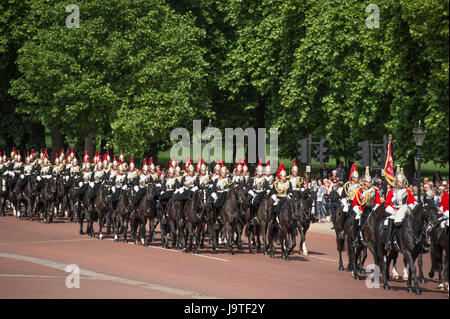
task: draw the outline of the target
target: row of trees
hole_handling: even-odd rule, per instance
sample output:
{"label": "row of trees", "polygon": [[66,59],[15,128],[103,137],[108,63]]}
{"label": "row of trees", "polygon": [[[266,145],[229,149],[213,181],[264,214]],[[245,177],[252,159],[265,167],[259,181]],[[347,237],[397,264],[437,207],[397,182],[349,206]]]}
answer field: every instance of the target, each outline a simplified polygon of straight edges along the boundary
{"label": "row of trees", "polygon": [[85,147],[92,152],[96,140],[101,139],[102,147],[124,151],[136,157],[147,156],[169,147],[171,128],[179,127],[192,128],[192,119],[213,119],[214,127],[279,127],[279,156],[292,158],[296,156],[297,140],[311,133],[313,138],[329,138],[332,156],[345,158],[347,163],[355,159],[358,141],[368,139],[380,143],[384,134],[393,134],[397,161],[413,169],[415,149],[411,131],[422,119],[428,132],[423,153],[424,160],[446,165],[449,160],[449,90],[449,50],[448,0],[378,0],[380,28],[366,27],[366,7],[374,1],[346,0],[202,0],[109,0],[74,1],[80,10],[80,28],[66,27],[66,1],[28,0],[10,0],[0,6],[0,70],[3,78],[0,84],[1,117],[0,132],[4,147],[17,145],[29,148],[42,146],[45,128],[50,129],[54,150],[71,143],[81,152]]}

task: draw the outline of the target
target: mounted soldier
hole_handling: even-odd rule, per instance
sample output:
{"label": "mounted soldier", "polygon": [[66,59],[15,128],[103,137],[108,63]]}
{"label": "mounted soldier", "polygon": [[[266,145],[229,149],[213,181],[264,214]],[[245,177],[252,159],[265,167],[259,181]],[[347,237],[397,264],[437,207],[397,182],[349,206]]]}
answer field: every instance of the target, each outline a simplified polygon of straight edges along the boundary
{"label": "mounted soldier", "polygon": [[341,202],[343,204],[344,208],[343,207],[343,212],[347,213],[349,210],[349,204],[352,204],[358,190],[361,187],[359,183],[359,175],[357,169],[356,164],[353,164],[351,170],[348,182],[344,184],[343,189],[347,197],[343,198]]}
{"label": "mounted soldier", "polygon": [[214,199],[213,207],[215,223],[214,228],[218,230],[219,224],[218,220],[219,218],[218,213],[220,209],[224,204],[231,186],[232,182],[230,178],[226,176],[227,170],[226,166],[224,166],[222,160],[221,164],[220,171],[219,169],[220,174],[218,178],[214,180],[213,184],[211,197]]}
{"label": "mounted soldier", "polygon": [[202,157],[199,167],[198,178],[199,182],[199,186],[208,187],[208,184],[209,186],[211,180],[209,175],[206,169],[206,165],[204,162],[204,161]]}
{"label": "mounted soldier", "polygon": [[256,216],[256,212],[260,203],[264,200],[269,190],[269,185],[267,179],[263,175],[263,168],[261,158],[257,165],[255,172],[256,176],[250,179],[249,188],[248,194],[252,196],[251,201],[251,216],[250,220],[253,220]]}
{"label": "mounted soldier", "polygon": [[111,189],[112,193],[111,198],[112,208],[115,213],[117,209],[117,203],[118,203],[123,191],[127,188],[127,184],[126,182],[127,176],[124,172],[121,160],[119,159],[115,173],[110,175],[113,177],[112,184],[113,185]]}
{"label": "mounted soldier", "polygon": [[138,182],[136,186],[133,187],[136,192],[132,200],[132,212],[130,215],[131,218],[135,218],[137,209],[140,199],[145,195],[148,184],[150,180],[150,176],[149,172],[146,158],[144,158],[144,162],[143,164],[141,173],[138,176]]}
{"label": "mounted soldier", "polygon": [[266,166],[264,172],[264,177],[266,180],[270,188],[271,187],[272,189],[272,185],[274,182],[274,177],[271,172],[270,161],[271,160],[267,161]]}
{"label": "mounted soldier", "polygon": [[195,193],[198,189],[199,184],[199,180],[195,173],[195,167],[190,159],[188,159],[188,163],[185,166],[187,171],[188,171],[187,175],[183,176],[179,184],[180,188],[178,188],[174,193],[173,201],[180,201],[181,212],[181,216],[184,216],[184,207],[187,201],[192,198]]}
{"label": "mounted soldier", "polygon": [[175,175],[175,168],[177,164],[174,159],[170,163],[169,161],[168,176],[163,176],[162,181],[162,189],[164,189],[160,192],[159,203],[159,210],[161,213],[162,218],[161,222],[165,225],[167,216],[166,211],[166,207],[168,202],[179,185],[179,183]]}
{"label": "mounted soldier", "polygon": [[294,158],[293,163],[291,170],[291,175],[287,177],[290,183],[291,183],[291,187],[293,192],[298,192],[302,190],[303,188],[303,179],[299,176],[298,175],[298,167],[296,163],[296,161]]}
{"label": "mounted soldier", "polygon": [[161,181],[161,177],[155,170],[155,166],[153,162],[153,157],[150,157],[148,167],[149,165],[149,169],[150,181],[156,183],[160,183]]}
{"label": "mounted soldier", "polygon": [[244,158],[242,165],[242,172],[243,182],[247,185],[249,185],[250,181],[250,175],[248,167]]}
{"label": "mounted soldier", "polygon": [[273,184],[273,188],[271,192],[275,192],[271,197],[273,201],[273,219],[269,223],[268,227],[270,228],[275,218],[278,222],[278,215],[279,213],[287,202],[290,197],[292,193],[292,184],[287,180],[286,175],[284,164],[280,164],[277,175],[276,180]]}
{"label": "mounted soldier", "polygon": [[398,164],[395,180],[395,188],[388,191],[385,205],[386,209],[386,213],[388,213],[388,220],[387,241],[385,245],[385,250],[389,251],[391,247],[391,242],[396,230],[400,227],[404,219],[409,212],[416,206],[417,202],[415,198],[412,194],[409,189],[406,188],[407,180],[403,172],[403,170]]}
{"label": "mounted soldier", "polygon": [[239,159],[235,169],[234,170],[233,179],[232,177],[232,182],[236,184],[238,183],[242,183],[244,180],[243,176],[242,175],[242,168],[241,159]]}
{"label": "mounted soldier", "polygon": [[445,189],[441,199],[440,205],[438,213],[445,218],[445,224],[448,228],[449,226],[449,193],[448,182],[444,180],[442,183]]}
{"label": "mounted soldier", "polygon": [[367,205],[372,206],[375,211],[381,203],[380,196],[377,188],[372,186],[372,179],[370,176],[370,171],[368,166],[366,166],[365,175],[363,179],[364,186],[359,188],[354,198],[353,203],[353,211],[355,212],[354,227],[353,226],[354,234],[354,238],[353,246],[358,248],[359,242],[358,236],[361,226],[361,216],[365,209]]}

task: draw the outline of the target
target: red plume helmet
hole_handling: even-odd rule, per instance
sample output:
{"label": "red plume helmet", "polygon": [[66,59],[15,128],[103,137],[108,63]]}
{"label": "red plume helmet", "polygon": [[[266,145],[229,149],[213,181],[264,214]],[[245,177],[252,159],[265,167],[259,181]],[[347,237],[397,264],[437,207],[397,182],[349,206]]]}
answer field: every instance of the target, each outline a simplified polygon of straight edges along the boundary
{"label": "red plume helmet", "polygon": [[285,173],[285,168],[283,163],[281,163],[278,170],[277,175],[277,179],[280,179],[280,174],[284,171]]}

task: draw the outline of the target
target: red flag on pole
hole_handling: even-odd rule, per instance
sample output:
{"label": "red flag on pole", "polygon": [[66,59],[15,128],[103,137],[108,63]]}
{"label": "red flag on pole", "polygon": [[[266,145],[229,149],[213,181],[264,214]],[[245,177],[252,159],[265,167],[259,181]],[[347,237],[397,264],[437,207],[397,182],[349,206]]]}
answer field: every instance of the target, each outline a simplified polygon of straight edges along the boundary
{"label": "red flag on pole", "polygon": [[387,156],[384,169],[384,173],[386,181],[392,186],[395,186],[395,178],[393,168],[393,161],[391,145],[391,141],[389,141],[388,146]]}

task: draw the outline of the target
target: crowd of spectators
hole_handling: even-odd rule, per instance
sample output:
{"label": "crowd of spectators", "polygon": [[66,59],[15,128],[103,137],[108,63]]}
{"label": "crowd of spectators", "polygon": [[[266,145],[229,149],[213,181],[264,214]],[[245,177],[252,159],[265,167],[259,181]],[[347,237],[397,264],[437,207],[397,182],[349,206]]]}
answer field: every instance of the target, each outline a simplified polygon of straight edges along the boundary
{"label": "crowd of spectators", "polygon": [[[328,210],[329,205],[328,196],[334,187],[338,188],[340,184],[341,186],[348,181],[348,170],[344,167],[343,162],[339,162],[336,168],[333,170],[330,164],[327,168],[324,163],[317,175],[311,178],[311,186],[314,191],[316,191],[317,196],[315,212],[318,221],[322,222],[331,221],[327,216],[329,215]],[[437,171],[431,180],[427,177],[423,178],[420,184],[422,201],[425,196],[433,199],[438,209],[445,189],[448,189],[448,181],[442,178],[439,171]],[[375,170],[373,177],[373,185],[377,187],[382,201],[385,201],[385,194],[391,187],[387,184],[382,176],[381,170]],[[419,183],[416,172],[408,182],[408,188],[418,201],[418,191]]]}

